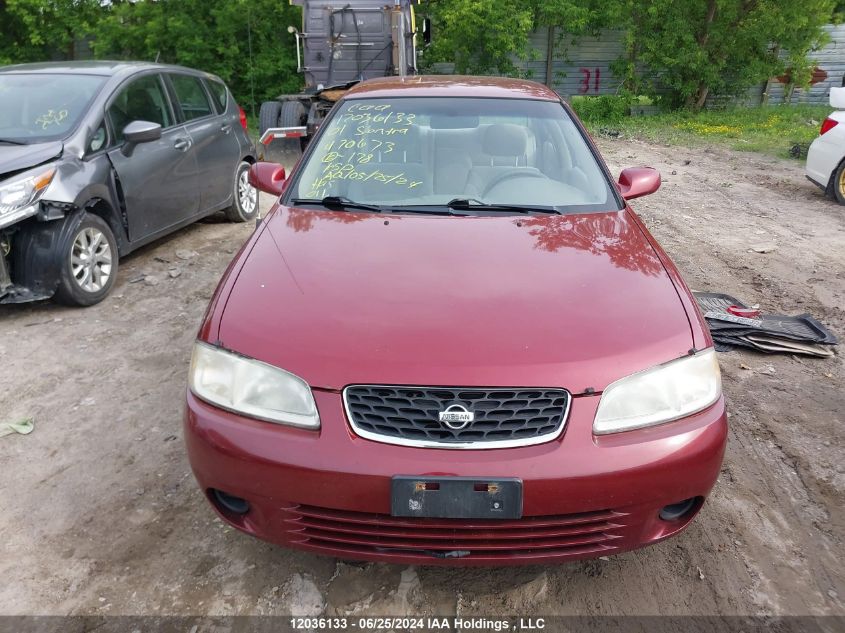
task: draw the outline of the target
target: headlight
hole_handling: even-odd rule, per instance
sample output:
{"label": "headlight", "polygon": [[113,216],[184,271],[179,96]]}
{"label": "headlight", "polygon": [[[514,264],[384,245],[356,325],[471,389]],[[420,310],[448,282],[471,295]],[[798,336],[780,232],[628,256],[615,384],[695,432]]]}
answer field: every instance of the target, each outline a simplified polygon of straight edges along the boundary
{"label": "headlight", "polygon": [[190,388],[196,396],[216,406],[252,417],[272,422],[315,429],[320,427],[319,415],[309,385],[297,376],[262,362],[244,357],[198,341],[194,347],[190,370],[189,381]]}
{"label": "headlight", "polygon": [[629,376],[612,383],[603,391],[593,426],[594,434],[604,434],[630,430],[669,422],[702,410],[716,402],[721,394],[720,372],[714,349],[711,348]]}
{"label": "headlight", "polygon": [[37,207],[35,203],[40,199],[53,179],[56,172],[55,167],[42,168],[32,170],[9,181],[0,184],[0,227],[8,226],[21,219],[37,213]]}

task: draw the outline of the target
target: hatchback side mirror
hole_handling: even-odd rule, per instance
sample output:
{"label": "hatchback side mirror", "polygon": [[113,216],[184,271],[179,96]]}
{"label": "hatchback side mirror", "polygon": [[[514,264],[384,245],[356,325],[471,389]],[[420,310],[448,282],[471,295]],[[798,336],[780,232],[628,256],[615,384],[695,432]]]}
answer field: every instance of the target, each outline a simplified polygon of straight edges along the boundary
{"label": "hatchback side mirror", "polygon": [[160,139],[162,134],[162,129],[160,124],[147,121],[137,120],[128,124],[123,130],[123,137],[125,142],[123,148],[123,153],[127,156],[131,155],[136,145],[142,143],[151,142]]}
{"label": "hatchback side mirror", "polygon": [[267,162],[257,162],[250,167],[248,177],[249,183],[254,187],[261,191],[271,194],[278,197],[283,193],[286,183],[286,174],[284,168],[279,164]]}
{"label": "hatchback side mirror", "polygon": [[657,191],[661,184],[661,177],[659,172],[655,169],[648,167],[625,168],[619,176],[618,185],[620,192],[625,200],[629,200],[651,194]]}

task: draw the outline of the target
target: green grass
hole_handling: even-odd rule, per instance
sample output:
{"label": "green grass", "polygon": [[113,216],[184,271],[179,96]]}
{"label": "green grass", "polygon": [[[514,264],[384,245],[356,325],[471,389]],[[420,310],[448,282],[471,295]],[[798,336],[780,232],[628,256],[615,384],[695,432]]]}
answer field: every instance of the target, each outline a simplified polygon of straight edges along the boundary
{"label": "green grass", "polygon": [[[711,110],[695,113],[685,111],[659,114],[651,116],[620,116],[610,108],[604,108],[612,113],[610,117],[594,116],[592,112],[582,119],[593,134],[600,136],[611,131],[618,131],[625,137],[669,144],[692,146],[710,144],[719,144],[735,150],[758,152],[781,157],[789,157],[791,148],[796,144],[801,144],[804,148],[818,136],[821,122],[834,110],[828,106],[810,105],[780,105],[776,106],[738,107],[723,110]],[[574,104],[578,112],[578,104]]]}
{"label": "green grass", "polygon": [[260,134],[259,133],[259,124],[258,117],[255,117],[250,114],[247,114],[248,130],[249,134],[253,139],[257,144]]}

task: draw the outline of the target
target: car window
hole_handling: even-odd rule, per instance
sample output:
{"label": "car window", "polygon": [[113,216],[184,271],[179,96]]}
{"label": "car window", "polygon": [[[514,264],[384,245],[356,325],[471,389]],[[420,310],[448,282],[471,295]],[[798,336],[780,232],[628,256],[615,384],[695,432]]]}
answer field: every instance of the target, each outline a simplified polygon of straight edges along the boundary
{"label": "car window", "polygon": [[204,117],[212,114],[212,109],[200,79],[196,77],[185,75],[170,75],[171,80],[177,100],[186,121],[192,120]]}
{"label": "car window", "polygon": [[228,92],[226,87],[223,83],[216,80],[208,80],[206,84],[209,88],[210,93],[211,93],[217,107],[217,111],[221,113],[225,112],[228,104]]}
{"label": "car window", "polygon": [[109,116],[116,134],[122,138],[122,133],[125,127],[130,123],[137,120],[147,121],[160,124],[164,128],[170,127],[173,123],[173,119],[161,81],[158,75],[148,75],[132,81],[117,94],[109,109]]}
{"label": "car window", "polygon": [[395,207],[424,205],[443,206],[457,198],[490,204],[552,206],[565,213],[619,209],[619,202],[606,175],[575,122],[559,102],[521,99],[415,97],[411,98],[353,99],[342,102],[322,129],[290,190],[289,198],[320,199],[326,196],[342,196],[357,202]]}
{"label": "car window", "polygon": [[101,76],[77,74],[15,73],[2,73],[0,77],[0,137],[22,143],[35,143],[65,138],[75,127],[107,79]]}

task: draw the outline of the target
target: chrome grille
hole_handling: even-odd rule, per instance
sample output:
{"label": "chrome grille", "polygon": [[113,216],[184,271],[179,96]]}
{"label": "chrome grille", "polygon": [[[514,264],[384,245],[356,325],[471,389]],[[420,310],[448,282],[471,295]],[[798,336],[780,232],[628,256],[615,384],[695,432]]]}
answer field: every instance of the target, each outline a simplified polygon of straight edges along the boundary
{"label": "chrome grille", "polygon": [[[387,443],[444,448],[494,448],[529,445],[549,441],[559,436],[563,430],[572,397],[566,390],[550,388],[464,388],[355,385],[346,387],[343,393],[347,416],[355,432],[365,438]],[[459,421],[450,425],[440,421],[441,413],[465,410],[475,418],[463,426]]]}

